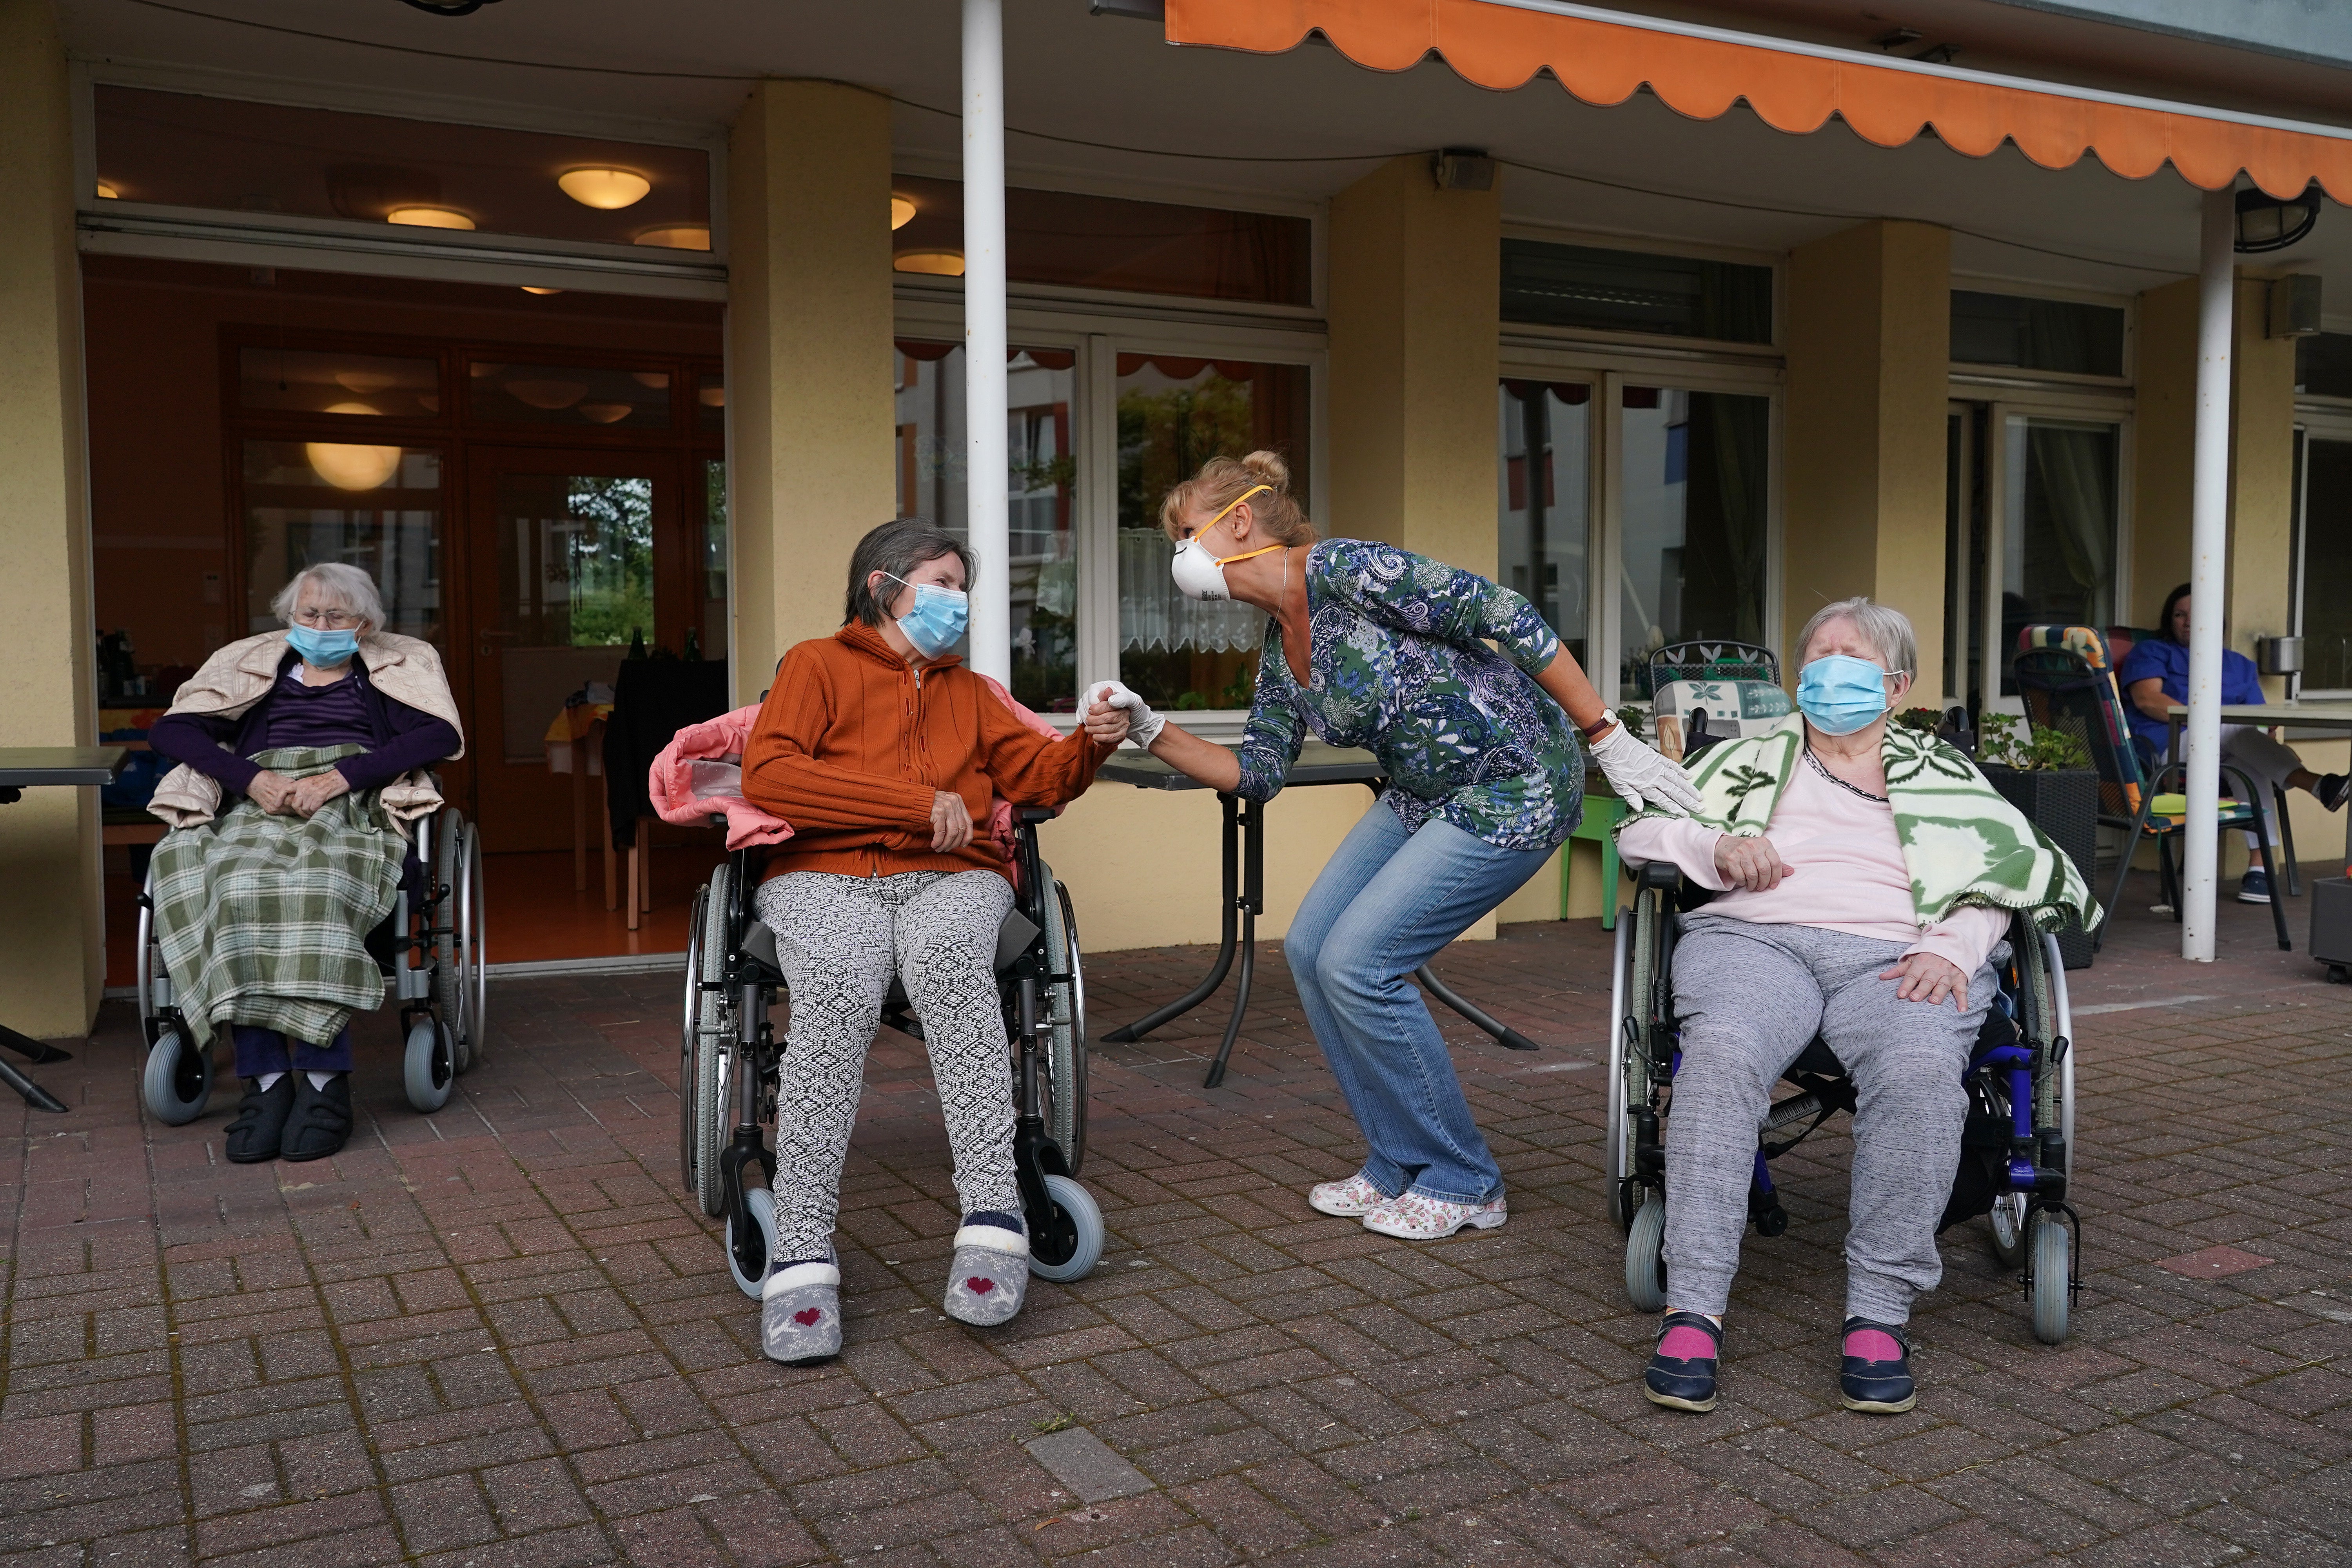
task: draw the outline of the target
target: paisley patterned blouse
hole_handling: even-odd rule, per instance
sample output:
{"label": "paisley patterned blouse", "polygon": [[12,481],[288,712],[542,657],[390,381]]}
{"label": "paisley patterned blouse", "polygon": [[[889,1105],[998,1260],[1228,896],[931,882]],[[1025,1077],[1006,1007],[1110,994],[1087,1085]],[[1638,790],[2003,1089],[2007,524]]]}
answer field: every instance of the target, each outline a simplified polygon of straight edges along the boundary
{"label": "paisley patterned blouse", "polygon": [[1341,539],[1318,542],[1305,557],[1310,637],[1309,684],[1301,688],[1285,658],[1278,623],[1269,618],[1261,654],[1255,704],[1240,749],[1242,798],[1265,802],[1278,793],[1309,731],[1329,744],[1371,750],[1388,771],[1387,803],[1410,832],[1434,816],[1501,848],[1549,851],[1566,839],[1580,817],[1584,766],[1573,722],[1531,677],[1547,667],[1559,650],[1557,637],[1524,596],[1478,575],[1383,543]]}

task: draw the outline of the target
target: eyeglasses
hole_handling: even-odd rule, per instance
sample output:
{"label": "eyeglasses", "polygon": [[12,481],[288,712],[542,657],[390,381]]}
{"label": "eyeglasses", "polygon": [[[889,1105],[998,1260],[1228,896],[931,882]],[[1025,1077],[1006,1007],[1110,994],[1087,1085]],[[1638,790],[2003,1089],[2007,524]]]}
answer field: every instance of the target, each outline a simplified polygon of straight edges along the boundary
{"label": "eyeglasses", "polygon": [[295,610],[291,618],[298,623],[318,629],[343,629],[356,627],[363,623],[363,617],[352,613],[340,610],[310,608]]}

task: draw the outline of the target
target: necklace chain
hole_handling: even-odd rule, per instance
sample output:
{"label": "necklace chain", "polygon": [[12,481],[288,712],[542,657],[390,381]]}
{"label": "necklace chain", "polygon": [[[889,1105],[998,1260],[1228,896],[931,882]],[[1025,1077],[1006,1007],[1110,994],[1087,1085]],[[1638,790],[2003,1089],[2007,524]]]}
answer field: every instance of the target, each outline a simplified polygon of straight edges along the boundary
{"label": "necklace chain", "polygon": [[1875,803],[1886,804],[1889,797],[1873,794],[1838,776],[1829,770],[1816,754],[1811,745],[1807,744],[1804,749],[1807,760],[1822,777],[1858,796]]}

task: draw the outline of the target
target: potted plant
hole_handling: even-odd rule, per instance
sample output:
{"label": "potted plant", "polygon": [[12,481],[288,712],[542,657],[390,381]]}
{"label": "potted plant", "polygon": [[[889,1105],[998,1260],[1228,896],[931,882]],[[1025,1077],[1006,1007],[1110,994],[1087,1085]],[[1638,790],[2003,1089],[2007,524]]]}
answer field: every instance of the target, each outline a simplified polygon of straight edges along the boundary
{"label": "potted plant", "polygon": [[[2022,734],[2023,721],[2018,716],[1988,712],[1980,716],[1978,763],[1987,780],[2074,861],[2086,886],[2094,886],[2097,842],[2098,777],[2084,742],[2064,731],[2045,727]],[[2065,968],[2089,968],[2093,959],[2091,937],[2072,921],[2057,936]]]}

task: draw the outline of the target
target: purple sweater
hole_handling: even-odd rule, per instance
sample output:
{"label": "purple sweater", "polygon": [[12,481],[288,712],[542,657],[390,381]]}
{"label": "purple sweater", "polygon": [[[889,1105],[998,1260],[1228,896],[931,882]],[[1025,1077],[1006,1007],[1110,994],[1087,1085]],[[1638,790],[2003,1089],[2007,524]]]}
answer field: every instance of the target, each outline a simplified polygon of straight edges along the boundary
{"label": "purple sweater", "polygon": [[362,661],[352,658],[347,678],[316,689],[301,684],[299,655],[289,651],[271,692],[240,716],[167,714],[149,730],[151,749],[220,781],[224,787],[244,795],[261,768],[248,759],[253,753],[276,747],[358,744],[369,749],[335,764],[353,791],[380,787],[410,771],[446,759],[460,748],[459,735],[449,723],[384,696],[368,679]]}

